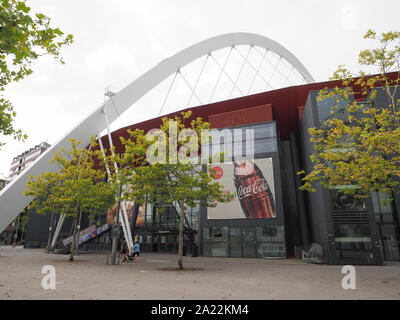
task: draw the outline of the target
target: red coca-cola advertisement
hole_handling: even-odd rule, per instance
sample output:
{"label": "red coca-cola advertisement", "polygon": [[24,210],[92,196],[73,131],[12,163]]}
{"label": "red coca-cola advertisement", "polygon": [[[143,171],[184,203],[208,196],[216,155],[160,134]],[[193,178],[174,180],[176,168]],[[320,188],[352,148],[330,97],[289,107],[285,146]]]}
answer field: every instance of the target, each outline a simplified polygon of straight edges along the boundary
{"label": "red coca-cola advertisement", "polygon": [[208,208],[208,219],[272,219],[276,218],[275,191],[274,184],[272,158],[266,158],[262,159],[233,161],[235,162],[228,164],[220,164],[213,167],[216,173],[215,177],[224,187],[225,190],[236,193],[236,196],[231,203],[221,203],[213,208]]}

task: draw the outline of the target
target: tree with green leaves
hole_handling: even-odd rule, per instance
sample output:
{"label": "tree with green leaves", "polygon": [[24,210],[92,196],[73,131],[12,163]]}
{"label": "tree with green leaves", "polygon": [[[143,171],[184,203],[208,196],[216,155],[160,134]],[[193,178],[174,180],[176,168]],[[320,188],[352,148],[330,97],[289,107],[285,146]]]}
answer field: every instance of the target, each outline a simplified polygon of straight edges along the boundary
{"label": "tree with green leaves", "polygon": [[[314,184],[318,182],[327,188],[335,188],[339,187],[347,194],[362,198],[369,197],[371,192],[378,191],[385,192],[391,199],[393,190],[398,191],[400,170],[400,93],[398,88],[399,84],[400,56],[400,32],[389,32],[378,35],[375,31],[369,30],[363,38],[377,40],[378,47],[361,51],[359,55],[359,64],[377,74],[373,75],[361,70],[359,74],[354,74],[341,65],[331,79],[340,81],[340,85],[332,89],[321,90],[318,99],[332,101],[331,115],[318,126],[309,129],[311,141],[314,145],[314,152],[310,158],[314,163],[314,169],[303,177],[303,190],[315,191]],[[304,170],[298,174],[305,174]]]}
{"label": "tree with green leaves", "polygon": [[[46,55],[53,56],[58,62],[65,63],[60,56],[60,49],[65,45],[71,44],[74,37],[70,34],[66,35],[58,28],[54,28],[50,26],[50,18],[42,13],[31,13],[30,8],[26,5],[25,0],[1,0],[0,11],[0,91],[4,91],[6,86],[10,83],[19,81],[33,72],[32,63],[41,56]],[[23,140],[28,137],[21,130],[14,128],[14,120],[16,115],[12,103],[3,96],[0,96],[0,134],[7,136],[12,136],[16,139]],[[5,143],[0,141],[0,147]]]}
{"label": "tree with green leaves", "polygon": [[182,117],[177,116],[173,119],[163,117],[161,127],[146,134],[141,130],[129,131],[130,139],[121,138],[125,151],[123,158],[116,158],[121,168],[120,173],[121,182],[127,186],[123,197],[129,200],[134,201],[140,205],[146,202],[151,204],[172,205],[177,202],[177,209],[180,214],[179,223],[178,262],[179,268],[183,270],[183,246],[185,207],[194,208],[200,201],[203,206],[214,207],[220,202],[230,202],[235,195],[223,189],[222,185],[215,181],[215,171],[211,169],[211,162],[203,166],[196,157],[198,151],[200,150],[202,131],[210,128],[209,123],[197,118],[190,121],[190,125],[186,126],[191,116],[191,112],[182,113]]}
{"label": "tree with green leaves", "polygon": [[17,243],[18,233],[19,232],[21,233],[20,237],[20,241],[21,243],[23,239],[23,235],[26,231],[26,229],[29,218],[28,214],[26,210],[24,210],[21,214],[16,217],[12,223],[12,225],[14,228],[16,236],[15,235],[14,242]]}
{"label": "tree with green leaves", "polygon": [[70,261],[73,261],[79,216],[83,211],[93,216],[106,211],[115,203],[115,189],[113,185],[105,180],[105,173],[103,169],[97,167],[96,161],[100,156],[98,151],[91,151],[96,144],[93,139],[90,147],[81,149],[79,141],[71,139],[71,150],[67,151],[63,149],[56,153],[51,161],[57,166],[59,170],[54,172],[46,172],[36,177],[30,176],[25,193],[25,195],[35,197],[28,208],[35,208],[38,214],[57,214],[74,217],[74,222],[70,257]]}

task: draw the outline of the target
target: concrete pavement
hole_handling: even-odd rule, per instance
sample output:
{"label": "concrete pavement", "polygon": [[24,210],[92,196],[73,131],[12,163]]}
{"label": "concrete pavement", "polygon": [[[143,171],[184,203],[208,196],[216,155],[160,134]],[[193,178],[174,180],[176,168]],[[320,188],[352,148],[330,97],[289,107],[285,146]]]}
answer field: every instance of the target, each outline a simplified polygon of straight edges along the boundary
{"label": "concrete pavement", "polygon": [[[141,256],[139,262],[124,263],[114,266],[106,265],[106,254],[82,254],[70,263],[67,255],[45,254],[43,249],[24,249],[20,247],[1,246],[0,251],[0,299],[185,299],[216,299],[220,300],[273,299],[400,299],[400,262],[388,263],[384,266],[356,266],[356,290],[344,290],[341,285],[342,280],[345,275],[341,273],[342,266],[336,266],[309,264],[297,259],[255,259],[192,257],[184,257],[184,267],[198,269],[183,271],[162,271],[163,268],[177,267],[177,255],[145,253]],[[44,290],[41,285],[44,275],[41,268],[46,265],[53,265],[56,271],[56,289]]]}

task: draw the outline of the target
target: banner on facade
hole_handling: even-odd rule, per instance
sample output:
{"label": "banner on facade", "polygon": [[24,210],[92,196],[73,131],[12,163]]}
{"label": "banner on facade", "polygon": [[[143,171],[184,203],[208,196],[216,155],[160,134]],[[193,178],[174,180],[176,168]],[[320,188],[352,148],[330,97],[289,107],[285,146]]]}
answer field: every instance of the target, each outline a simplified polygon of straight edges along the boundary
{"label": "banner on facade", "polygon": [[[98,228],[97,229],[96,225],[92,225],[89,227],[83,230],[79,233],[79,244],[81,244],[93,238],[102,233],[110,228],[110,225],[106,224],[102,226]],[[72,236],[69,236],[63,240],[63,244],[64,246],[72,242]]]}
{"label": "banner on facade", "polygon": [[[107,210],[107,224],[112,225],[114,224],[115,215],[117,210],[116,208],[116,204],[114,204],[112,208]],[[130,221],[132,213],[132,209],[134,205],[134,202],[132,201],[126,201],[125,204],[126,204],[127,216],[129,221]],[[120,212],[122,213],[123,211],[122,202],[120,205]]]}
{"label": "banner on facade", "polygon": [[216,172],[217,181],[223,185],[225,190],[236,194],[236,196],[230,203],[220,203],[215,207],[209,207],[207,213],[208,219],[252,219],[259,218],[272,219],[276,218],[275,191],[273,171],[273,163],[272,158],[266,158],[262,159],[235,161],[229,164],[219,164],[213,167]]}

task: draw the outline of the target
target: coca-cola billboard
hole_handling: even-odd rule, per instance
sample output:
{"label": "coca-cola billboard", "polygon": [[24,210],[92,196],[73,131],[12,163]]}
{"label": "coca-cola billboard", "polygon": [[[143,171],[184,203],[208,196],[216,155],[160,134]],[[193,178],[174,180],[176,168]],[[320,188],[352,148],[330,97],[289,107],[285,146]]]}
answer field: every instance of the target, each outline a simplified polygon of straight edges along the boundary
{"label": "coca-cola billboard", "polygon": [[252,219],[257,218],[272,219],[276,218],[275,192],[274,183],[272,158],[266,158],[262,159],[233,161],[235,162],[228,164],[220,164],[213,167],[216,172],[216,179],[223,185],[225,190],[236,193],[236,197],[229,203],[221,203],[213,208],[208,208],[208,219]]}

